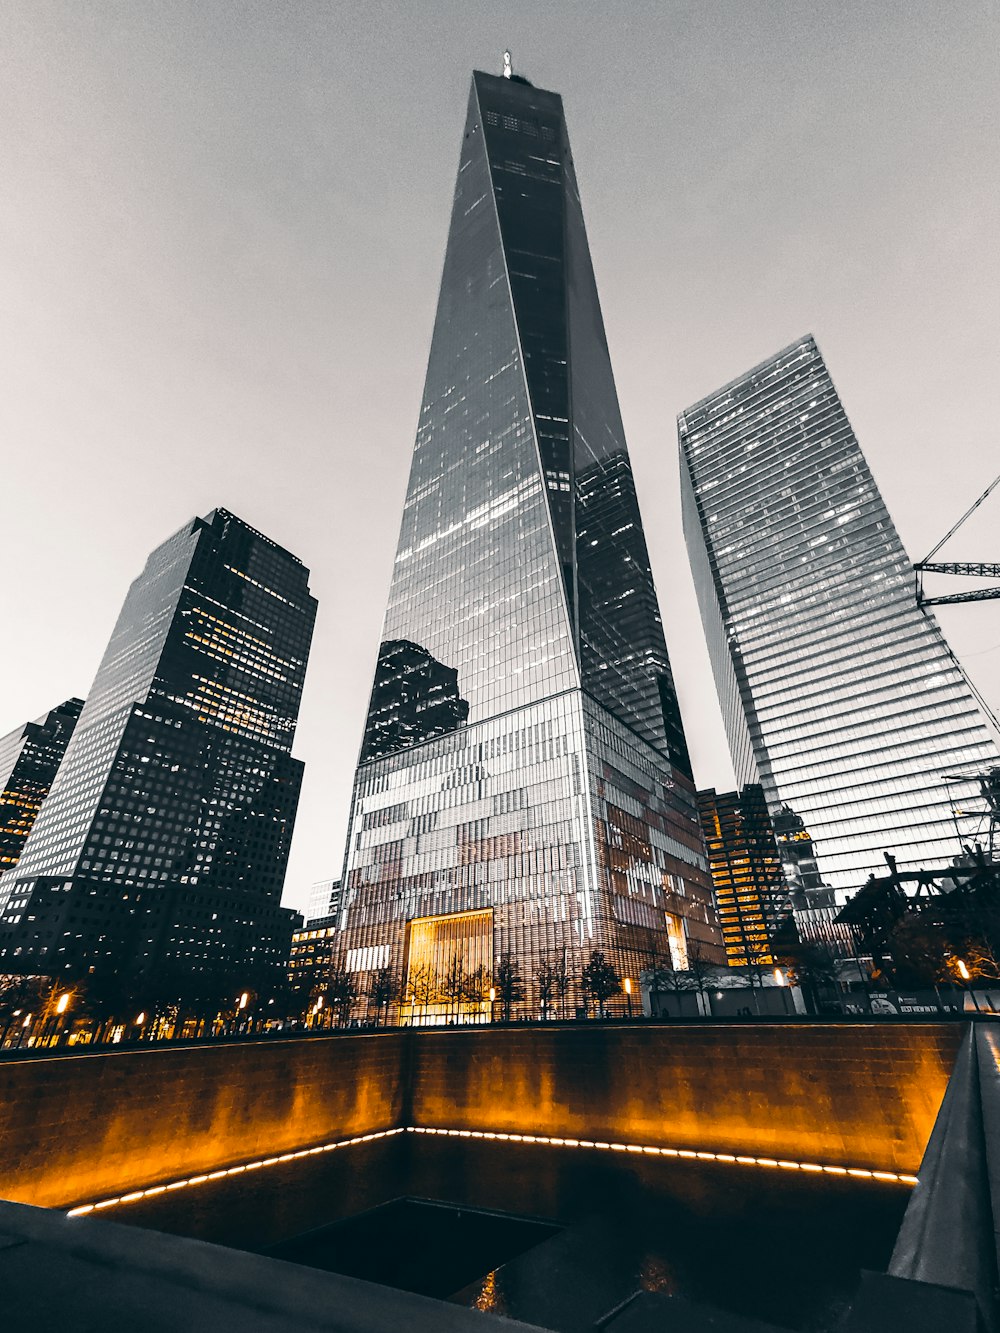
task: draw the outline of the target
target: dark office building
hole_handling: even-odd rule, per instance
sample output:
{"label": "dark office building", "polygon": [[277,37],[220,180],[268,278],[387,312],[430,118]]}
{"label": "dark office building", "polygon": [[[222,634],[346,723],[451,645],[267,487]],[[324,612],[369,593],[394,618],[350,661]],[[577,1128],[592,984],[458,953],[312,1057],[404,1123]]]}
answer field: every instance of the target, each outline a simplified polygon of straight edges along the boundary
{"label": "dark office building", "polygon": [[339,933],[335,917],[322,917],[310,922],[306,922],[292,933],[288,966],[288,983],[297,999],[304,1005],[317,992],[325,989],[335,962],[339,937]]}
{"label": "dark office building", "polygon": [[698,805],[712,874],[716,905],[729,964],[734,967],[773,964],[773,943],[780,924],[790,909],[789,892],[763,790],[758,784],[747,784],[738,792],[719,794],[713,789],[698,791]]}
{"label": "dark office building", "polygon": [[48,794],[83,707],[83,701],[73,697],[35,721],[26,723],[0,739],[0,913],[9,895],[2,878],[16,866],[44,799]]}
{"label": "dark office building", "polygon": [[130,590],[63,762],[21,856],[0,926],[0,968],[56,974],[115,973],[188,989],[193,982],[248,988],[285,973],[294,914],[279,906],[302,772],[291,751],[316,608],[301,561],[221,508],[189,523],[155,550]]}
{"label": "dark office building", "polygon": [[469,1012],[482,1010],[496,957],[511,953],[529,984],[541,963],[558,959],[577,978],[590,949],[604,949],[623,976],[635,977],[653,955],[685,967],[689,940],[722,962],[687,751],[628,457],[560,97],[516,77],[473,76],[438,308],[378,663],[355,786],[345,866],[343,919],[347,966],[361,974],[386,965],[404,969],[411,998],[421,978],[421,1021],[442,1021],[450,1007],[422,994],[457,964],[484,992],[465,996]]}

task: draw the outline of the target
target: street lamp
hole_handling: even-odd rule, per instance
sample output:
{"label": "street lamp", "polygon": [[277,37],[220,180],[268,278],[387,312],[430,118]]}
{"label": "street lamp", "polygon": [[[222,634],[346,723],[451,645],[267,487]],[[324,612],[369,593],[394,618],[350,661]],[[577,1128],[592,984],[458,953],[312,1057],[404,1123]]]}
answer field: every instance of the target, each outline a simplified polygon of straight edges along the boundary
{"label": "street lamp", "polygon": [[496,997],[496,987],[492,985],[489,989],[489,998],[490,1008],[489,1012],[490,1016],[490,1022],[494,1022],[494,1008]]}
{"label": "street lamp", "polygon": [[623,985],[627,1000],[627,1006],[628,1018],[632,1018],[632,979],[627,977],[623,981]]}
{"label": "street lamp", "polygon": [[241,1011],[246,1009],[249,997],[247,992],[242,992],[239,998],[238,1007]]}
{"label": "street lamp", "polygon": [[784,974],[781,968],[777,967],[773,971],[774,978],[778,986],[784,986],[786,983]]}
{"label": "street lamp", "polygon": [[[60,1018],[67,1013],[71,998],[71,993],[67,991],[62,993],[57,1000],[55,1008],[55,1012]],[[57,1019],[55,1025],[55,1039],[52,1044],[58,1047],[62,1034],[60,1027],[59,1019]],[[43,1032],[43,1044],[45,1044],[45,1035]]]}
{"label": "street lamp", "polygon": [[972,997],[974,1009],[979,1013],[979,1006],[971,986],[971,974],[966,962],[962,959],[957,959],[956,964],[959,974],[965,984],[967,992]]}

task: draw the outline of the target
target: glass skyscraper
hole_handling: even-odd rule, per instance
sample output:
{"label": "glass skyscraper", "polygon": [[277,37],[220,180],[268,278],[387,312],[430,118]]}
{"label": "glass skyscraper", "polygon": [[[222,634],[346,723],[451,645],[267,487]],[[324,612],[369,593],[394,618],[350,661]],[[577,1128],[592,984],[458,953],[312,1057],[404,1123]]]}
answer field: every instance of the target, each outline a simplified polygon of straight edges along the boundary
{"label": "glass skyscraper", "polygon": [[48,794],[83,706],[83,700],[73,698],[57,706],[44,716],[23,725],[0,739],[0,913],[8,896],[1,877],[16,865],[44,800]]}
{"label": "glass skyscraper", "polygon": [[809,831],[823,881],[837,890],[855,890],[885,867],[883,852],[895,854],[903,865],[942,863],[959,853],[953,809],[979,797],[974,773],[997,762],[997,751],[968,684],[932,616],[916,605],[912,568],[815,342],[808,335],[686,410],[678,419],[684,530],[738,783],[761,782],[773,815]]}
{"label": "glass skyscraper", "polygon": [[284,973],[294,914],[279,905],[302,772],[291,751],[316,609],[302,562],[231,514],[219,509],[186,525],[156,549],[131,587],[62,764],[14,871],[3,880],[7,901],[0,919],[0,968],[70,976],[94,973],[156,978],[188,989],[198,978],[249,987]]}
{"label": "glass skyscraper", "polygon": [[516,957],[529,990],[540,965],[557,965],[577,977],[590,949],[604,949],[622,974],[634,976],[654,956],[683,966],[690,943],[722,960],[687,753],[616,395],[561,100],[524,79],[473,75],[437,313],[384,629],[354,791],[345,866],[343,920],[348,967],[361,975],[383,966],[403,970],[409,999],[431,1015],[448,971],[478,977],[465,1000],[475,1010],[499,955]]}

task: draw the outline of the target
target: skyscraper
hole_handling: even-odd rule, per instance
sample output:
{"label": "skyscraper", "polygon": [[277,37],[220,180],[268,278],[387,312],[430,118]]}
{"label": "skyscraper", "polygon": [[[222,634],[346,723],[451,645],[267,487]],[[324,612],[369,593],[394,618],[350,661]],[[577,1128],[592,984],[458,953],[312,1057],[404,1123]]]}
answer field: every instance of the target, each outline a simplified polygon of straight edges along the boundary
{"label": "skyscraper", "polygon": [[746,784],[740,792],[718,793],[712,788],[696,793],[713,883],[717,911],[730,966],[739,967],[774,963],[777,936],[791,908],[790,895],[763,790],[759,784]]}
{"label": "skyscraper", "polygon": [[967,682],[932,616],[916,606],[912,569],[815,342],[808,335],[688,409],[679,418],[684,529],[738,783],[761,782],[775,817],[784,805],[813,840],[822,879],[837,890],[854,890],[884,866],[884,850],[911,864],[942,862],[959,852],[952,809],[979,792],[973,774],[997,761],[997,751]]}
{"label": "skyscraper", "polygon": [[73,975],[94,972],[150,977],[187,986],[201,977],[250,986],[284,971],[294,915],[278,906],[303,768],[290,754],[317,604],[308,592],[308,573],[299,560],[223,509],[187,524],[155,550],[131,587],[62,764],[20,858],[0,924],[0,967]]}
{"label": "skyscraper", "polygon": [[314,883],[310,889],[305,918],[306,924],[339,916],[341,900],[341,879],[326,879]]}
{"label": "skyscraper", "polygon": [[349,967],[360,974],[385,965],[405,969],[410,997],[458,969],[485,984],[499,955],[515,956],[527,983],[542,962],[554,962],[578,976],[588,950],[605,949],[618,969],[633,976],[653,956],[685,963],[689,939],[721,961],[687,752],[627,453],[560,98],[519,78],[473,75],[437,313],[384,629],[356,778],[345,865],[343,918]]}
{"label": "skyscraper", "polygon": [[[64,702],[33,722],[28,722],[0,739],[0,879],[16,865],[43,802],[47,796],[83,706],[83,700],[74,698]],[[0,881],[0,914],[9,895]]]}

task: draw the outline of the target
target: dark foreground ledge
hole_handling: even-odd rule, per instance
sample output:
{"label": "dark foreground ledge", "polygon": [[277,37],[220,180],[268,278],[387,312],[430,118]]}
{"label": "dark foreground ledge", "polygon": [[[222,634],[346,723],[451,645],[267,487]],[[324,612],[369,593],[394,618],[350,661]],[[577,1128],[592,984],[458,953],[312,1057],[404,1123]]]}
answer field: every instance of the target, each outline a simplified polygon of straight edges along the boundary
{"label": "dark foreground ledge", "polygon": [[48,1209],[0,1201],[0,1285],[5,1333],[38,1333],[42,1329],[71,1329],[79,1333],[106,1333],[142,1329],[144,1333],[249,1333],[300,1333],[304,1330],[326,1330],[341,1333],[384,1333],[388,1330],[411,1330],[416,1333],[532,1333],[533,1326],[377,1285],[194,1240],[145,1231],[98,1219],[71,1219]]}

